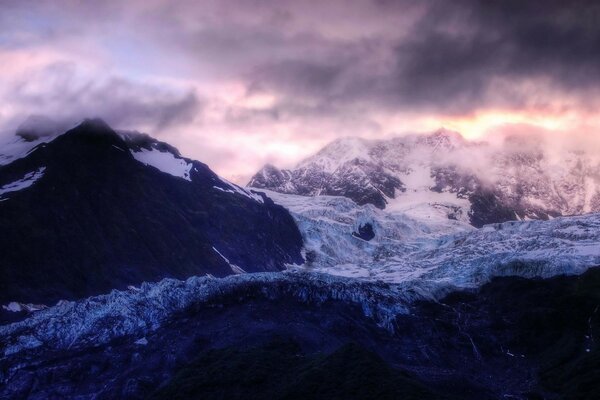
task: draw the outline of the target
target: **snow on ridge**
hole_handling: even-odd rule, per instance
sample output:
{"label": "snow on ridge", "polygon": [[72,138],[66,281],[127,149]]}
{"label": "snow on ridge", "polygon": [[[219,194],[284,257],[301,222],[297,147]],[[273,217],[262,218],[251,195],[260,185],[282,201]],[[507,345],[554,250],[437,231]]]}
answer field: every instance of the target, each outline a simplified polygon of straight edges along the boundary
{"label": "snow on ridge", "polygon": [[332,142],[326,146],[316,154],[300,162],[296,168],[319,166],[324,172],[332,173],[345,163],[355,159],[370,159],[369,152],[376,141],[355,137],[341,138]]}
{"label": "snow on ridge", "polygon": [[228,263],[230,267],[232,272],[235,274],[243,274],[247,273],[245,270],[237,265],[231,263],[228,258],[227,258],[213,246],[213,250],[226,262]]}
{"label": "snow on ridge", "polygon": [[219,178],[225,185],[229,187],[229,190],[215,185],[213,188],[227,193],[235,194],[239,194],[246,197],[251,199],[260,203],[265,203],[261,196],[254,193],[247,189],[241,187],[222,178]]}
{"label": "snow on ridge", "polygon": [[0,198],[7,193],[19,191],[27,188],[31,186],[38,180],[42,177],[46,168],[45,167],[41,167],[36,170],[28,173],[22,178],[16,181],[3,185],[0,189]]}
{"label": "snow on ridge", "polygon": [[[57,123],[47,119],[35,121],[28,119],[30,123],[25,123],[17,129],[15,136],[12,136],[9,141],[0,144],[0,166],[9,164],[16,160],[24,157],[28,155],[40,145],[51,142],[58,137],[81,124],[85,120],[77,121],[70,123]],[[23,135],[24,131],[33,131],[30,137],[31,140],[27,140]],[[45,121],[51,121],[52,126],[35,126]],[[44,128],[48,132],[41,132]],[[35,124],[31,125],[32,121]]]}
{"label": "snow on ridge", "polygon": [[132,156],[138,161],[142,163],[153,167],[163,172],[176,177],[182,178],[188,181],[192,181],[190,175],[193,164],[186,161],[184,159],[178,158],[170,152],[162,152],[156,149],[149,150],[147,149],[142,149],[139,151],[131,151]]}
{"label": "snow on ridge", "polygon": [[0,144],[0,166],[9,164],[16,160],[24,157],[31,153],[38,145],[49,142],[56,138],[57,135],[53,136],[44,136],[32,141],[28,141],[23,138],[18,136],[13,138],[8,142]]}
{"label": "snow on ridge", "polygon": [[228,258],[227,258],[213,246],[212,248],[223,260],[229,264],[230,263]]}

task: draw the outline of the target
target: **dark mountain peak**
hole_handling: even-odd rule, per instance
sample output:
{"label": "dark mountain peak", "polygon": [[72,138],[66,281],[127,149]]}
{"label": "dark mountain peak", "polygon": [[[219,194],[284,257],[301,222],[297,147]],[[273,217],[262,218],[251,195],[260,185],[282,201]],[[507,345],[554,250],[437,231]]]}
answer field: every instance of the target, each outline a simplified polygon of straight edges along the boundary
{"label": "dark mountain peak", "polygon": [[86,165],[91,165],[91,161],[94,160],[102,164],[114,158],[114,153],[118,148],[121,156],[125,155],[130,158],[128,146],[126,142],[104,121],[100,119],[86,119],[73,128],[59,135],[53,140],[46,145],[51,154],[49,162],[53,162],[57,157],[68,157],[70,159]]}
{"label": "dark mountain peak", "polygon": [[74,132],[78,134],[93,135],[116,135],[116,132],[103,120],[99,118],[86,118],[78,125],[74,128],[68,132]]}
{"label": "dark mountain peak", "polygon": [[0,240],[0,305],[10,301],[50,304],[60,299],[71,299],[170,277],[184,279],[193,275],[223,276],[235,273],[282,270],[286,264],[301,262],[302,238],[292,218],[286,210],[270,201],[222,180],[203,163],[179,157],[176,149],[147,135],[117,132],[101,119],[86,119],[74,128],[45,143],[38,144],[29,152],[0,167],[0,187],[3,191],[0,203],[0,226],[7,240]]}
{"label": "dark mountain peak", "polygon": [[279,171],[279,168],[270,163],[266,163],[263,167],[262,169],[266,171]]}

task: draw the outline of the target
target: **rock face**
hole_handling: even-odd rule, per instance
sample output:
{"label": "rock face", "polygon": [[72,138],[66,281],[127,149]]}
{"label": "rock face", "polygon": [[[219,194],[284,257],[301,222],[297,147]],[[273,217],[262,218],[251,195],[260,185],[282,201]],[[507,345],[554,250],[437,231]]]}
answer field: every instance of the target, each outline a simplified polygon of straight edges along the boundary
{"label": "rock face", "polygon": [[[497,278],[478,289],[451,293],[434,301],[407,302],[398,286],[311,274],[269,273],[240,275],[221,279],[191,278],[184,282],[169,280],[136,289],[65,304],[41,311],[25,321],[0,328],[0,398],[130,398],[168,398],[185,395],[207,398],[243,390],[252,398],[294,398],[295,389],[302,393],[313,384],[316,398],[343,398],[349,387],[363,396],[349,398],[436,398],[475,399],[598,398],[597,374],[599,348],[595,335],[600,326],[599,304],[600,270],[592,269],[580,276],[563,276],[545,280],[510,277]],[[367,388],[353,386],[361,381]]]}
{"label": "rock face", "polygon": [[508,137],[501,146],[493,146],[487,143],[466,141],[458,133],[442,129],[429,135],[414,135],[384,140],[371,140],[348,138],[336,140],[291,170],[280,170],[271,165],[266,166],[251,179],[248,186],[272,190],[283,193],[313,196],[320,195],[346,196],[360,205],[371,204],[381,209],[409,212],[419,209],[446,208],[448,218],[466,220],[477,228],[486,224],[519,219],[547,219],[552,217],[600,211],[600,165],[597,155],[580,150],[563,150],[558,160],[541,138]]}
{"label": "rock face", "polygon": [[248,186],[258,188],[268,189],[290,194],[309,195],[336,195],[349,197],[360,205],[371,204],[383,209],[387,203],[386,198],[393,198],[396,190],[404,191],[404,186],[398,177],[389,171],[382,165],[371,160],[369,155],[371,142],[357,138],[350,138],[336,141],[327,146],[315,155],[302,163],[295,170],[279,170],[271,165],[267,165],[252,178]]}
{"label": "rock face", "polygon": [[373,229],[373,227],[371,223],[364,223],[366,224],[361,224],[358,228],[357,232],[353,232],[352,235],[358,238],[362,239],[366,241],[369,241],[375,237],[375,233]]}
{"label": "rock face", "polygon": [[[117,133],[100,120],[88,120],[75,128],[54,138],[17,140],[10,149],[18,148],[20,152],[3,155],[0,171],[0,304],[11,302],[53,304],[58,300],[84,297],[167,277],[184,278],[194,275],[224,276],[232,273],[282,270],[286,264],[301,263],[302,240],[296,225],[287,211],[264,196],[257,195],[221,179],[202,163],[181,157],[174,147],[137,133]],[[22,146],[35,146],[24,151]]]}

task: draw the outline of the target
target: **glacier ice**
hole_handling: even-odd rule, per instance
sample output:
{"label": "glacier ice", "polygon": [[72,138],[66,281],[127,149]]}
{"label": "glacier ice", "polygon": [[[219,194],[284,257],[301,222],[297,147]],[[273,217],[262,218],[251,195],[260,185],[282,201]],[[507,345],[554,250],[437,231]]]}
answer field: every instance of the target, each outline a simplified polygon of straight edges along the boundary
{"label": "glacier ice", "polygon": [[[577,274],[592,266],[600,265],[600,214],[556,218],[548,221],[512,221],[484,226],[480,229],[474,229],[465,221],[434,218],[429,221],[400,212],[377,209],[370,205],[358,206],[348,198],[329,196],[308,197],[267,192],[270,197],[290,211],[300,227],[305,243],[305,252],[313,254],[312,263],[297,268],[337,275],[396,283],[408,282],[416,280],[438,284],[446,283],[459,287],[477,287],[495,276],[516,275],[527,277],[549,277],[559,274]],[[376,233],[375,238],[367,243],[351,235],[358,226],[367,222],[371,223]]]}

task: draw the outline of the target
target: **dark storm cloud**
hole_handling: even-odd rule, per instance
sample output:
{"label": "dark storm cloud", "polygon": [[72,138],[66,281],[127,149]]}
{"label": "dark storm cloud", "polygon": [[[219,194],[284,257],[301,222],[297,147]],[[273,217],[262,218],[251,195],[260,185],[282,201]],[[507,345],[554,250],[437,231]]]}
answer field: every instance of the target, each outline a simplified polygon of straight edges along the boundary
{"label": "dark storm cloud", "polygon": [[584,91],[591,87],[597,89],[600,82],[600,26],[600,9],[598,4],[591,1],[568,2],[560,1],[508,1],[498,2],[478,1],[464,1],[436,3],[420,22],[410,38],[400,43],[397,48],[398,63],[396,84],[397,93],[413,93],[412,100],[419,104],[436,103],[436,99],[447,99],[464,109],[476,107],[478,102],[505,101],[507,105],[522,106],[528,93],[517,95],[508,90],[499,94],[505,98],[498,98],[490,90],[492,79],[499,78],[519,84],[521,80],[546,78],[553,86],[566,90]]}
{"label": "dark storm cloud", "polygon": [[132,49],[140,60],[136,67],[163,74],[169,71],[207,79],[238,79],[247,85],[249,92],[275,91],[290,110],[305,109],[308,99],[315,109],[333,103],[341,107],[365,106],[428,112],[463,113],[486,107],[515,108],[544,103],[543,97],[548,90],[557,90],[583,98],[599,88],[600,76],[600,4],[596,1],[519,0],[489,1],[482,0],[370,1],[256,1],[225,0],[218,2],[181,1],[84,2],[65,0],[63,7],[54,2],[9,2],[0,15],[0,44],[43,43],[72,37],[76,33],[86,34],[120,57],[130,58]]}
{"label": "dark storm cloud", "polygon": [[[385,107],[455,113],[462,113],[490,106],[517,108],[540,102],[539,96],[546,90],[559,90],[584,97],[599,88],[600,79],[600,5],[593,1],[499,1],[460,0],[423,2],[425,9],[420,18],[413,23],[408,33],[394,37],[388,30],[367,40],[361,39],[334,42],[323,39],[319,45],[331,51],[311,59],[302,59],[299,53],[296,58],[255,66],[251,75],[253,88],[271,88],[287,94],[311,96],[317,99],[344,103],[369,102]],[[521,89],[521,85],[530,81],[539,86],[539,93]],[[381,61],[377,66],[370,63],[372,59]],[[373,9],[382,6],[375,1]],[[401,13],[402,6],[393,10]]]}
{"label": "dark storm cloud", "polygon": [[263,66],[259,68],[252,74],[253,82],[249,88],[251,92],[261,90],[261,82],[269,82],[274,85],[280,90],[295,93],[300,96],[307,95],[326,95],[334,92],[334,87],[340,76],[344,72],[344,68],[339,65],[327,65],[314,63],[302,60],[287,60],[280,62]]}

